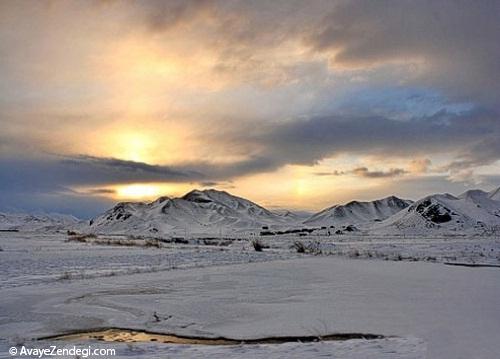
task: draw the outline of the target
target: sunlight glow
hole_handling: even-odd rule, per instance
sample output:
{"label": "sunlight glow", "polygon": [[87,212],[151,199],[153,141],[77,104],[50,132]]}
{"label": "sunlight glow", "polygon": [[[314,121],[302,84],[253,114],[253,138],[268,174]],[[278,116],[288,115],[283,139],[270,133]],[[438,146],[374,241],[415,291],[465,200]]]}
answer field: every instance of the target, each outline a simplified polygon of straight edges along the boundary
{"label": "sunlight glow", "polygon": [[[128,200],[135,201],[133,200],[149,201],[157,199],[158,197],[165,196],[173,197],[180,196],[192,189],[191,184],[175,183],[152,182],[150,183],[136,183],[116,185],[106,186],[105,189],[111,192],[111,198],[122,201],[123,200]],[[88,192],[96,189],[94,188],[87,188],[83,189],[78,189],[82,192]]]}
{"label": "sunlight glow", "polygon": [[137,162],[143,162],[148,163],[157,160],[155,154],[158,146],[157,141],[153,136],[148,133],[140,132],[129,131],[125,132],[119,132],[115,134],[108,135],[109,155],[112,157]]}
{"label": "sunlight glow", "polygon": [[116,188],[116,195],[121,198],[128,199],[148,199],[155,198],[161,195],[162,191],[161,187],[153,184],[132,184],[130,185],[126,185],[120,186]]}

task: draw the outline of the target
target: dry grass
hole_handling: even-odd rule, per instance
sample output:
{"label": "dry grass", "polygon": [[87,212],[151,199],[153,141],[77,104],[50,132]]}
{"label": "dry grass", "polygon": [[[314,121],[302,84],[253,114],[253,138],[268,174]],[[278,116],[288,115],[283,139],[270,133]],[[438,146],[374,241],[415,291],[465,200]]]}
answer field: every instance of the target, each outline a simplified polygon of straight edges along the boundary
{"label": "dry grass", "polygon": [[258,239],[253,239],[251,243],[255,251],[260,252],[262,252],[265,247],[265,245]]}
{"label": "dry grass", "polygon": [[123,237],[114,238],[110,237],[100,237],[94,234],[78,234],[76,235],[70,235],[67,240],[69,242],[75,242],[92,244],[99,245],[122,246],[149,247],[162,248],[162,242],[160,239],[152,238],[136,238],[131,236],[123,238]]}

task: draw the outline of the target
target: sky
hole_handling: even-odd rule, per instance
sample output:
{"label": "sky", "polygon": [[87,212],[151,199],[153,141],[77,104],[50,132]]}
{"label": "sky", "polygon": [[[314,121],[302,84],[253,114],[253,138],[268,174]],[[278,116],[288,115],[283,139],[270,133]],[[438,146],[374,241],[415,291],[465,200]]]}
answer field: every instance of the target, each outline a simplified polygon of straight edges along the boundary
{"label": "sky", "polygon": [[147,201],[163,195],[179,196],[192,189],[214,188],[242,196],[267,207],[314,211],[351,200],[371,200],[394,194],[402,198],[417,199],[428,194],[447,192],[458,194],[470,188],[490,189],[500,186],[500,1],[331,1],[231,1],[192,0],[146,1],[7,1],[0,1],[0,211],[69,213],[84,218],[92,217],[118,201]]}

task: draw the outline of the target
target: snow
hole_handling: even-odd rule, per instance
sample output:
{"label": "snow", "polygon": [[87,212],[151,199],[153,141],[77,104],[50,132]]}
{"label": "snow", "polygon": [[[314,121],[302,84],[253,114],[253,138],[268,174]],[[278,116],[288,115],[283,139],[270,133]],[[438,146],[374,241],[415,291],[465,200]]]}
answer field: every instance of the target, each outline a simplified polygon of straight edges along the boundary
{"label": "snow", "polygon": [[500,201],[500,187],[498,188],[493,190],[489,192],[488,191],[487,197],[493,200]]}
{"label": "snow", "polygon": [[459,233],[496,234],[500,229],[500,202],[489,197],[488,193],[478,190],[471,190],[457,197],[450,194],[440,194],[428,196],[414,203],[406,209],[375,225],[372,229],[372,233],[399,233],[427,235],[431,232],[448,233]]}
{"label": "snow", "polygon": [[80,221],[71,215],[57,214],[36,214],[14,213],[0,213],[0,230],[19,230],[38,231],[55,230],[68,227],[76,224]]}
{"label": "snow", "polygon": [[378,200],[367,202],[352,201],[344,205],[334,205],[307,218],[288,212],[283,213],[273,212],[248,200],[217,190],[192,191],[180,198],[162,197],[150,203],[120,203],[92,221],[91,227],[79,227],[83,232],[152,235],[174,237],[178,236],[189,237],[212,235],[222,236],[228,233],[236,233],[240,235],[258,234],[263,231],[280,232],[300,229],[319,230],[326,227],[332,232],[351,230],[360,231],[366,234],[379,235],[383,234],[392,236],[400,234],[426,236],[430,234],[462,234],[491,236],[500,231],[500,189],[489,192],[478,190],[470,190],[456,197],[449,194],[434,194],[413,202],[392,196]]}
{"label": "snow", "polygon": [[88,278],[123,275],[144,272],[153,272],[196,267],[201,267],[239,263],[256,262],[296,257],[297,255],[289,251],[266,251],[259,253],[255,252],[248,241],[234,243],[230,246],[223,246],[198,244],[188,245],[176,244],[166,245],[160,250],[153,248],[106,246],[90,245],[72,242],[66,242],[67,238],[66,234],[56,234],[20,233],[0,233],[0,259],[0,278],[3,288],[20,286],[58,281],[64,278]]}
{"label": "snow", "polygon": [[285,226],[295,222],[296,218],[289,216],[281,216],[245,199],[231,195],[224,191],[208,190],[202,191],[194,190],[180,198],[170,198],[164,197],[149,203],[119,203],[113,208],[93,220],[90,229],[95,232],[112,233],[168,234],[172,235],[201,234],[219,234],[230,231],[258,231],[264,226]]}
{"label": "snow", "polygon": [[307,219],[304,224],[320,226],[341,225],[356,225],[368,223],[378,220],[382,220],[391,216],[409,206],[413,202],[408,200],[403,200],[394,196],[369,202],[362,202],[354,201],[350,202],[345,205],[336,205],[321,211]]}
{"label": "snow", "polygon": [[[0,337],[9,340],[0,342],[0,351],[5,354],[12,338],[30,338],[98,327],[122,327],[188,335],[223,336],[242,339],[281,335],[316,335],[353,332],[383,334],[391,338],[373,341],[351,340],[346,342],[292,343],[276,345],[244,345],[233,347],[188,346],[134,343],[132,348],[114,343],[105,345],[120,348],[120,356],[165,357],[200,356],[257,357],[317,357],[321,355],[346,358],[424,358],[426,350],[428,358],[495,358],[500,336],[498,268],[471,268],[447,266],[440,263],[370,260],[356,260],[334,256],[299,256],[291,250],[285,240],[265,240],[274,247],[262,252],[249,252],[248,241],[237,241],[226,248],[198,245],[174,245],[160,249],[102,246],[65,242],[62,235],[3,233],[0,237],[0,273],[10,278],[7,286],[3,280],[0,304]],[[469,246],[489,246],[498,252],[499,243],[491,240],[441,240],[429,239],[425,248],[423,239],[415,252],[457,246],[466,249],[463,255],[467,255]],[[381,251],[391,248],[391,241],[361,241],[353,236],[350,242],[330,243],[334,246],[378,246]],[[72,267],[102,275],[62,279],[55,276]],[[164,255],[179,259],[180,267],[161,267],[156,260]],[[142,265],[144,269],[160,266],[150,271],[137,272],[125,270]],[[411,251],[412,243],[399,240],[401,248]],[[111,268],[121,273],[111,276],[104,273]],[[48,272],[41,273],[43,267],[49,267]],[[153,314],[163,319],[156,321]],[[19,263],[13,264],[18,255]]]}
{"label": "snow", "polygon": [[[32,339],[74,330],[89,330],[105,327],[127,328],[190,336],[225,337],[241,340],[277,336],[319,336],[335,333],[360,333],[384,335],[385,339],[255,345],[219,346],[142,343],[107,343],[78,340],[77,345],[96,345],[116,348],[120,357],[159,358],[167,357],[290,358],[340,357],[345,358],[496,358],[500,339],[500,285],[498,279],[500,260],[500,189],[491,191],[471,190],[459,195],[435,194],[412,203],[393,197],[371,202],[352,202],[342,206],[337,205],[312,216],[309,220],[290,212],[272,212],[248,200],[215,190],[193,191],[180,198],[162,197],[150,203],[120,203],[88,224],[67,216],[55,215],[0,214],[0,229],[9,231],[0,231],[0,358],[14,342],[23,341],[32,346],[46,346],[52,342]],[[97,233],[97,237],[73,236],[65,234],[67,229]],[[251,244],[255,239],[263,242],[264,252],[256,252]],[[305,253],[296,253],[295,241],[304,243]],[[449,266],[450,263],[484,265],[493,267]],[[157,247],[145,247],[146,240],[156,241]],[[344,228],[355,225],[357,230],[348,234]],[[312,231],[290,232],[285,229],[304,229]],[[260,235],[262,228],[275,235]],[[60,346],[74,343],[57,341]]]}

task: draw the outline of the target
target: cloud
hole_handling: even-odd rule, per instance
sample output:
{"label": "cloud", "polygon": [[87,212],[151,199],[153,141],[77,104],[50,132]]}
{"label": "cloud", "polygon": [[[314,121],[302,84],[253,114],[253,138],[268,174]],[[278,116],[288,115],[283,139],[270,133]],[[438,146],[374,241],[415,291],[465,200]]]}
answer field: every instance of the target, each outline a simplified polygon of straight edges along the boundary
{"label": "cloud", "polygon": [[[498,113],[490,110],[476,108],[458,113],[441,110],[429,116],[414,117],[407,120],[394,119],[382,116],[358,116],[337,114],[278,122],[270,122],[257,126],[249,126],[219,135],[213,132],[209,141],[231,143],[236,149],[240,146],[253,155],[244,160],[218,166],[194,165],[193,169],[206,167],[202,172],[211,178],[236,177],[259,172],[269,172],[286,165],[301,165],[312,166],[323,160],[341,155],[386,157],[405,161],[409,164],[400,170],[418,175],[429,172],[446,173],[458,168],[483,166],[500,160],[500,149],[497,142],[500,137],[500,122]],[[431,158],[449,159],[450,165],[431,168]],[[332,175],[332,171],[323,171],[315,175]],[[392,176],[403,173],[395,171],[387,173]],[[348,171],[338,171],[333,175],[341,175]],[[382,162],[380,168],[386,168]]]}
{"label": "cloud", "polygon": [[246,175],[266,172],[270,172],[286,164],[285,162],[277,160],[271,157],[251,156],[246,159],[228,163],[219,164],[206,162],[188,163],[184,165],[184,168],[195,171],[198,170],[203,171],[205,177],[220,180],[225,180]]}
{"label": "cloud", "polygon": [[29,188],[39,191],[47,189],[60,191],[66,188],[78,186],[100,186],[115,183],[150,182],[217,182],[258,173],[271,172],[286,165],[313,165],[324,159],[346,154],[364,156],[370,155],[403,158],[420,156],[425,159],[414,159],[406,170],[395,169],[384,172],[359,169],[350,173],[367,178],[402,176],[405,170],[414,173],[424,173],[431,164],[427,156],[448,155],[456,157],[449,165],[436,169],[443,172],[451,172],[461,169],[467,169],[494,163],[500,158],[500,150],[497,140],[500,136],[500,123],[495,112],[475,109],[458,114],[441,111],[433,115],[403,121],[377,116],[355,116],[335,115],[268,123],[260,126],[233,127],[231,131],[206,133],[207,142],[231,144],[233,153],[242,153],[243,149],[249,154],[245,157],[222,163],[205,161],[182,162],[173,166],[157,165],[111,158],[84,155],[76,156],[48,156],[40,158],[24,159],[4,158],[0,160],[0,186],[6,188]]}
{"label": "cloud", "polygon": [[[246,1],[154,0],[145,2],[115,1],[34,3],[28,7],[18,2],[0,2],[0,154],[0,190],[36,195],[70,193],[73,187],[139,182],[219,183],[240,177],[274,171],[287,165],[311,165],[342,155],[398,158],[403,164],[391,169],[381,161],[352,170],[316,173],[320,175],[356,175],[362,178],[412,177],[400,171],[416,174],[442,173],[452,179],[476,176],[477,168],[492,165],[500,159],[500,87],[499,2],[494,0],[417,2],[389,0],[373,1]],[[46,151],[60,156],[32,155]],[[151,163],[112,158],[137,158]]]}
{"label": "cloud", "polygon": [[470,151],[471,160],[480,160],[487,152],[490,159],[499,158],[497,150],[483,151],[474,149],[489,141],[494,142],[500,135],[500,122],[496,113],[482,110],[473,110],[457,114],[441,111],[431,116],[426,116],[405,121],[376,116],[346,116],[336,115],[312,118],[305,120],[290,121],[259,128],[248,134],[249,138],[263,148],[261,156],[282,164],[298,164],[311,165],[323,159],[341,154],[380,155],[393,157],[424,156],[442,154],[457,154]]}
{"label": "cloud", "polygon": [[447,179],[451,182],[459,183],[463,183],[471,185],[475,185],[483,183],[482,176],[478,175],[471,169],[461,169],[459,170],[454,170],[450,171],[450,173],[447,177]]}
{"label": "cloud", "polygon": [[498,42],[500,3],[495,0],[477,2],[448,0],[442,1],[420,2],[389,0],[381,1],[349,1],[341,2],[325,17],[308,38],[308,43],[318,52],[332,52],[332,61],[334,66],[360,67],[372,67],[380,63],[402,62],[415,63],[415,78],[429,86],[436,87],[453,96],[484,101],[493,106],[498,106],[499,82],[495,80],[500,72],[500,46]]}
{"label": "cloud", "polygon": [[335,170],[331,172],[315,172],[314,175],[317,176],[341,176],[346,174],[349,173],[345,171],[341,171]]}
{"label": "cloud", "polygon": [[46,156],[42,158],[14,159],[0,159],[0,188],[6,190],[35,193],[64,193],[71,192],[71,187],[88,186],[98,186],[116,183],[151,182],[155,181],[178,182],[187,182],[203,178],[202,174],[189,171],[183,171],[164,166],[150,165],[143,163],[106,158],[101,158],[86,156],[69,157],[51,156]]}
{"label": "cloud", "polygon": [[220,184],[219,182],[211,181],[205,181],[203,182],[199,182],[199,184],[203,187],[212,187],[219,186]]}
{"label": "cloud", "polygon": [[[251,1],[173,0],[167,1],[127,2],[117,1],[96,2],[99,6],[91,6],[90,2],[69,4],[62,1],[51,1],[50,6],[41,2],[27,8],[15,2],[1,2],[4,26],[9,29],[14,23],[18,32],[6,33],[3,44],[5,78],[16,82],[16,86],[5,85],[4,91],[19,97],[18,87],[25,89],[31,78],[44,74],[43,79],[52,81],[56,77],[66,84],[71,80],[81,80],[82,74],[92,76],[95,69],[100,76],[77,84],[70,92],[93,94],[96,89],[93,84],[107,78],[98,59],[119,41],[136,35],[145,48],[161,49],[159,59],[168,58],[171,53],[192,65],[190,56],[195,49],[196,58],[209,58],[207,71],[213,71],[212,82],[223,73],[245,84],[253,81],[278,85],[302,82],[306,84],[311,80],[309,71],[296,71],[305,65],[333,63],[332,73],[336,76],[346,68],[357,68],[344,80],[351,82],[361,78],[372,80],[378,76],[380,65],[392,65],[384,76],[396,68],[394,64],[405,63],[404,73],[391,78],[396,82],[402,78],[405,85],[435,88],[452,97],[498,107],[498,81],[500,49],[498,43],[500,3],[494,0],[486,0],[479,2],[446,0],[431,2],[417,2],[392,0],[370,1],[287,1]],[[324,77],[313,81],[307,87],[311,91],[324,81]],[[34,41],[42,34],[50,36],[53,41]],[[30,64],[34,57],[48,67]],[[35,91],[24,91],[23,96],[33,97]],[[334,89],[346,84],[336,81]],[[50,95],[56,93],[57,87],[51,87]],[[73,71],[79,64],[80,72]],[[265,76],[274,77],[267,82]]]}
{"label": "cloud", "polygon": [[108,196],[114,193],[112,189],[105,188],[85,189],[79,187],[102,186],[117,183],[150,182],[187,182],[202,179],[203,174],[180,170],[166,166],[151,165],[137,162],[87,156],[66,157],[45,155],[31,158],[0,158],[0,210],[15,211],[36,211],[70,213],[83,218],[88,218],[111,206],[113,202]]}
{"label": "cloud", "polygon": [[461,182],[477,184],[482,183],[485,175],[480,175],[475,172],[480,168],[486,166],[493,165],[500,160],[500,145],[498,139],[493,137],[485,137],[484,139],[477,141],[473,146],[468,146],[460,151],[457,157],[447,164],[439,167],[437,171],[445,172],[449,173],[448,180],[455,182]]}
{"label": "cloud", "polygon": [[[169,166],[153,165],[141,162],[128,161],[112,158],[104,158],[83,155],[77,156],[62,156],[53,155],[33,158],[11,159],[0,159],[0,189],[18,192],[42,193],[63,193],[82,194],[82,192],[74,192],[73,188],[129,183],[146,182],[191,183],[197,182],[204,186],[215,186],[220,184],[219,180],[224,181],[244,175],[263,172],[276,168],[278,164],[259,158],[251,158],[236,163],[216,164],[205,162],[187,163],[177,166]],[[83,191],[87,194],[94,195],[110,194],[112,190],[99,188]]]}
{"label": "cloud", "polygon": [[166,31],[174,27],[181,26],[186,23],[194,22],[204,16],[209,17],[214,15],[215,11],[214,1],[208,0],[196,0],[168,1],[154,0],[152,1],[142,2],[131,4],[136,16],[130,19],[132,21],[137,20],[137,14],[141,20],[150,32],[161,32]]}
{"label": "cloud", "polygon": [[106,158],[84,155],[71,157],[67,156],[59,161],[59,165],[64,166],[71,175],[73,180],[81,179],[82,177],[76,178],[72,172],[74,171],[85,178],[85,171],[91,172],[90,180],[99,181],[106,180],[110,182],[120,181],[123,182],[128,182],[140,179],[147,181],[161,180],[174,182],[185,181],[204,177],[204,175],[195,171],[185,170],[181,170],[168,166],[153,165],[141,162],[123,160],[114,158]]}
{"label": "cloud", "polygon": [[318,172],[314,175],[321,176],[339,176],[352,175],[365,178],[371,178],[375,179],[382,178],[389,178],[401,176],[408,173],[405,169],[399,168],[391,168],[387,171],[379,170],[376,171],[370,170],[366,167],[358,167],[351,170],[345,171],[338,171],[336,170],[332,172]]}
{"label": "cloud", "polygon": [[[203,44],[216,56],[217,62],[213,69],[233,73],[254,73],[288,77],[295,64],[282,61],[283,57],[276,55],[275,49],[288,43],[288,58],[294,58],[293,45],[307,48],[320,55],[320,60],[329,59],[334,68],[369,69],[385,64],[407,63],[412,65],[406,69],[405,80],[418,84],[440,89],[452,97],[468,100],[473,99],[497,108],[500,86],[495,75],[500,73],[500,47],[498,43],[500,4],[494,0],[486,0],[479,3],[463,0],[447,0],[431,2],[418,2],[391,0],[373,1],[311,1],[305,7],[302,1],[247,2],[238,0],[233,2],[191,0],[187,1],[157,1],[110,4],[111,8],[129,15],[123,25],[141,27],[159,36],[181,30],[185,36],[192,32],[203,39]],[[304,58],[297,57],[295,62],[304,62]]]}
{"label": "cloud", "polygon": [[91,189],[87,189],[82,192],[83,194],[94,195],[109,195],[116,194],[116,190],[107,188],[93,188]]}
{"label": "cloud", "polygon": [[423,158],[419,159],[413,159],[410,163],[409,168],[409,172],[415,173],[419,174],[428,172],[430,167],[432,163],[430,159],[426,158]]}
{"label": "cloud", "polygon": [[486,136],[479,141],[478,141],[473,145],[463,149],[454,161],[443,167],[444,170],[452,171],[456,171],[495,164],[500,158],[500,144],[496,132],[491,136]]}
{"label": "cloud", "polygon": [[364,167],[359,167],[352,170],[352,173],[356,175],[361,177],[372,178],[390,178],[398,176],[400,176],[406,173],[406,170],[399,168],[392,168],[387,171],[370,171],[368,168]]}

